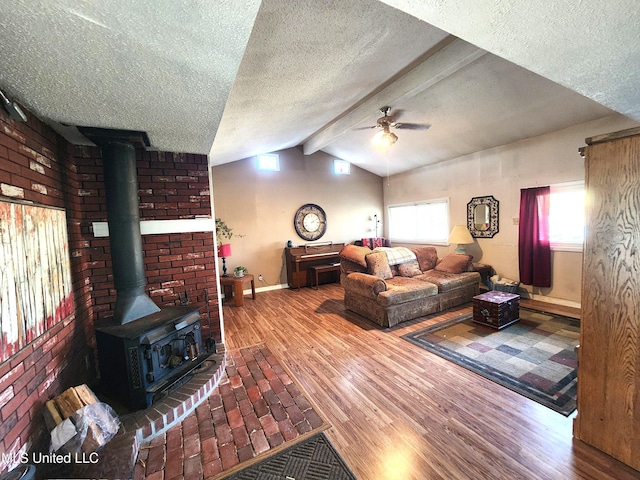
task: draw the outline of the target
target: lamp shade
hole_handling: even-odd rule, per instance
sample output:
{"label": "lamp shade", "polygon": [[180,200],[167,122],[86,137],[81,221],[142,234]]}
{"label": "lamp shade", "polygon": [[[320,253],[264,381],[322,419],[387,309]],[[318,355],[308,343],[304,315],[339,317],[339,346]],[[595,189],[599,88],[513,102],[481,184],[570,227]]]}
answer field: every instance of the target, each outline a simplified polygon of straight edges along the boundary
{"label": "lamp shade", "polygon": [[473,238],[470,233],[467,227],[463,225],[455,225],[452,230],[448,239],[449,244],[470,244],[474,242]]}
{"label": "lamp shade", "polygon": [[231,248],[230,244],[224,244],[219,246],[218,251],[218,256],[221,257],[227,257],[231,256]]}

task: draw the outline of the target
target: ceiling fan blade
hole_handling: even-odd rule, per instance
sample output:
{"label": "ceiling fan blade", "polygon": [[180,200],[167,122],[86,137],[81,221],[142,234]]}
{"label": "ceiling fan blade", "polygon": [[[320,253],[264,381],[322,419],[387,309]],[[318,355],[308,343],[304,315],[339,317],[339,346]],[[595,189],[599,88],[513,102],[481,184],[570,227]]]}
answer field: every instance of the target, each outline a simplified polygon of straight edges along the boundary
{"label": "ceiling fan blade", "polygon": [[372,129],[378,127],[378,125],[371,125],[373,126],[369,126],[356,128],[353,130],[365,130]]}
{"label": "ceiling fan blade", "polygon": [[390,125],[394,128],[409,130],[425,130],[429,129],[431,125],[429,124],[406,123],[394,123],[396,124]]}

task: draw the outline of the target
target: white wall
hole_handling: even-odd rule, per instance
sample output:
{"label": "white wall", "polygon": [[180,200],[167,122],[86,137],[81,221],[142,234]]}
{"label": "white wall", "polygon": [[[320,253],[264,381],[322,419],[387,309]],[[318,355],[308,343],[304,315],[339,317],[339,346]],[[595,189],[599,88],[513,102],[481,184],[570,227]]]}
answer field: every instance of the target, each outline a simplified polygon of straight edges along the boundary
{"label": "white wall", "polygon": [[[492,195],[499,201],[499,233],[492,238],[478,240],[466,249],[474,255],[474,261],[489,264],[502,276],[519,280],[517,244],[520,189],[578,180],[584,180],[584,163],[577,150],[585,145],[584,138],[638,126],[638,124],[620,115],[616,115],[560,131],[469,155],[435,165],[392,176],[389,181],[383,180],[385,212],[387,205],[435,198],[450,197],[451,225],[466,224],[466,206],[472,197]],[[531,297],[552,302],[578,306],[580,301],[582,262],[582,253],[554,251],[552,255],[552,287],[542,289],[523,286]],[[438,247],[440,255],[446,254],[450,248]]]}
{"label": "white wall", "polygon": [[382,178],[352,165],[350,175],[334,175],[333,170],[333,157],[321,152],[308,156],[303,155],[299,148],[291,148],[280,152],[280,172],[257,171],[255,157],[213,167],[212,174],[215,216],[223,219],[235,234],[241,234],[245,236],[231,238],[232,256],[227,259],[227,267],[231,272],[238,264],[247,267],[256,277],[262,273],[264,282],[256,282],[256,288],[267,288],[286,284],[286,271],[284,261],[284,247],[289,239],[294,245],[310,243],[297,236],[293,221],[297,209],[305,203],[314,203],[323,208],[327,216],[327,232],[318,242],[332,241],[336,243],[349,243],[367,236],[374,236],[370,229],[374,223],[368,220],[373,213],[382,217],[383,209]]}

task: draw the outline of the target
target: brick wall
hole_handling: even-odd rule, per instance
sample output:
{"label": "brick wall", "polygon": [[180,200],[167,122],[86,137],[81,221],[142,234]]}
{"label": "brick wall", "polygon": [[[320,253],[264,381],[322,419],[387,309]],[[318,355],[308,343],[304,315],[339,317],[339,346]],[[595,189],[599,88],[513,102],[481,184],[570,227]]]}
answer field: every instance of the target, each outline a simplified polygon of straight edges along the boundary
{"label": "brick wall", "polygon": [[[143,235],[143,248],[148,294],[157,305],[175,305],[186,296],[192,304],[202,306],[203,338],[209,338],[209,325],[211,325],[211,335],[217,342],[221,342],[221,334],[216,283],[214,237],[212,232],[196,232]],[[136,154],[138,173],[140,220],[168,220],[210,217],[212,213],[210,199],[207,156],[202,155],[161,152],[149,152],[138,150]],[[111,271],[109,238],[93,237],[92,222],[107,222],[107,216],[100,149],[93,147],[76,147],[75,155],[79,180],[78,195],[86,206],[84,222],[81,226],[82,246],[71,255],[85,256],[90,267],[96,318],[112,317],[115,304],[115,293]]]}
{"label": "brick wall", "polygon": [[[0,108],[0,199],[34,202],[41,205],[64,208],[66,213],[73,280],[74,313],[53,327],[0,366],[0,451],[6,456],[29,449],[48,452],[49,436],[42,419],[43,404],[69,387],[82,383],[93,384],[96,377],[94,319],[110,316],[115,297],[110,270],[109,239],[94,237],[91,228],[92,221],[106,221],[100,152],[97,148],[73,147],[42,122],[27,112],[28,123],[16,123]],[[220,342],[220,326],[215,279],[214,242],[212,233],[147,235],[143,238],[149,295],[159,304],[172,304],[187,291],[193,303],[203,306],[203,316],[210,315],[203,323],[205,328],[211,323],[213,336]],[[138,157],[141,215],[145,219],[177,219],[211,214],[206,156],[151,152],[139,152]],[[0,462],[0,475],[12,465]]]}

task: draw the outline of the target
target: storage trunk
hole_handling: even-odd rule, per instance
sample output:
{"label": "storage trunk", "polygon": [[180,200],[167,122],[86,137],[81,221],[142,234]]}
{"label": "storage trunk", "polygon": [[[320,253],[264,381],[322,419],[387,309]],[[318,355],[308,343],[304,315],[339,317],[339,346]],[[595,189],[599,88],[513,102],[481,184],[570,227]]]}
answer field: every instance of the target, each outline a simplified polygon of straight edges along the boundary
{"label": "storage trunk", "polygon": [[490,291],[473,297],[473,321],[477,323],[489,326],[494,328],[501,329],[518,321],[519,315],[520,295],[498,291]]}

